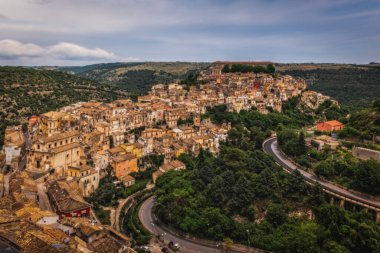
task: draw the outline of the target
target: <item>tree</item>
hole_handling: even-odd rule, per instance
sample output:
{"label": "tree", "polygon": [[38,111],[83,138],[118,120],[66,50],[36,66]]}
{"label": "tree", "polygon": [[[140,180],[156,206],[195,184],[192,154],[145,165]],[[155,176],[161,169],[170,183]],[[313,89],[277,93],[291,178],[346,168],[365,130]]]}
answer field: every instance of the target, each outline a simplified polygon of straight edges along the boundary
{"label": "tree", "polygon": [[266,218],[266,220],[276,227],[280,226],[281,225],[285,222],[287,218],[287,214],[284,212],[284,208],[281,205],[277,204],[273,204],[269,206],[268,212]]}
{"label": "tree", "polygon": [[227,65],[224,65],[223,69],[222,67],[222,73],[229,73],[230,72],[230,68],[229,65],[225,64]]}
{"label": "tree", "polygon": [[241,213],[243,209],[251,203],[254,199],[255,198],[254,193],[254,187],[251,181],[245,176],[240,176],[232,190],[233,191],[233,195],[232,199],[234,199],[233,204],[233,208],[234,208],[233,212]]}
{"label": "tree", "polygon": [[329,240],[328,242],[324,244],[323,248],[323,252],[330,253],[349,253],[350,251],[345,247],[341,245],[335,241]]}
{"label": "tree", "polygon": [[298,141],[299,147],[299,154],[297,155],[301,155],[306,153],[307,149],[305,139],[304,133],[301,131],[299,135],[299,143]]}
{"label": "tree", "polygon": [[327,179],[331,179],[335,174],[334,166],[333,165],[331,161],[326,161],[328,160],[324,161],[323,161],[318,164],[317,165],[314,170],[315,174],[319,177],[325,178]]}
{"label": "tree", "polygon": [[273,64],[268,64],[266,68],[267,72],[271,74],[274,74],[275,72],[275,66],[274,68]]}
{"label": "tree", "polygon": [[360,161],[357,166],[356,179],[356,184],[357,188],[366,192],[369,193],[377,195],[380,194],[380,163],[372,159],[364,161]]}
{"label": "tree", "polygon": [[380,99],[376,99],[374,103],[373,102],[373,107],[378,111],[380,111]]}

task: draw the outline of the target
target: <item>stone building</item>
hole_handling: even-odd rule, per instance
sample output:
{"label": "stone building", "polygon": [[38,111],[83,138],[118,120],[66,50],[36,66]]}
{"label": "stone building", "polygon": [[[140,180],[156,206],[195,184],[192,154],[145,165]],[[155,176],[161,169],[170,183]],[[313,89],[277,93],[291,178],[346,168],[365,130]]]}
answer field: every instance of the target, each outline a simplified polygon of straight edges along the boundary
{"label": "stone building", "polygon": [[79,131],[71,131],[49,136],[35,136],[32,143],[32,147],[28,150],[27,169],[33,171],[43,172],[48,171],[51,169],[54,169],[56,174],[64,176],[68,166],[80,166],[80,161],[81,147],[79,141]]}
{"label": "stone building", "polygon": [[380,151],[369,149],[361,147],[354,147],[352,150],[352,154],[356,157],[363,160],[373,159],[379,161],[380,161]]}

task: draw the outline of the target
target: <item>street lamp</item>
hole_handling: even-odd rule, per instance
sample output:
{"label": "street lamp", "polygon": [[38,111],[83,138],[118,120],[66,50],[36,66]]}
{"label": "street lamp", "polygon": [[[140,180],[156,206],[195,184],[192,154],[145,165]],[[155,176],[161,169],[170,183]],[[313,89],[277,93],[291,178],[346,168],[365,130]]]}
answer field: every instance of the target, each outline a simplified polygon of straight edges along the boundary
{"label": "street lamp", "polygon": [[250,233],[249,229],[246,230],[248,237],[247,235],[248,240],[248,244],[250,247]]}

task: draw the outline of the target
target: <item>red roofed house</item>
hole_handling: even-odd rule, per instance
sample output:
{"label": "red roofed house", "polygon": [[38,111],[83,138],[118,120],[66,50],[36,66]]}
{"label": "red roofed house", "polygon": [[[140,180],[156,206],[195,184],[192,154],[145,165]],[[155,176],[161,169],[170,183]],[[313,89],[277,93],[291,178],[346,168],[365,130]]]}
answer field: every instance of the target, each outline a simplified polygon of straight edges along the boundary
{"label": "red roofed house", "polygon": [[64,179],[56,180],[57,181],[48,182],[47,187],[47,195],[52,208],[59,216],[60,219],[67,217],[83,217],[90,218],[91,212],[91,205],[85,201],[83,199],[78,193],[73,184],[70,185],[69,182]]}
{"label": "red roofed house", "polygon": [[332,120],[332,121],[323,122],[319,123],[317,123],[317,129],[318,131],[331,132],[338,131],[344,129],[344,124],[336,120]]}

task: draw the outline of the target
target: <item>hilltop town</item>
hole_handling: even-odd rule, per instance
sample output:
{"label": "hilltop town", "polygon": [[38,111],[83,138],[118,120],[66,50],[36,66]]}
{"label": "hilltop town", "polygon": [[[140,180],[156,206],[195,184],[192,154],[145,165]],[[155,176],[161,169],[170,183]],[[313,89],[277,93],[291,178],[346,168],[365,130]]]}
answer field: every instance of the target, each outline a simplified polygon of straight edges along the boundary
{"label": "hilltop town", "polygon": [[[111,227],[102,226],[92,210],[92,205],[83,199],[92,195],[99,186],[99,182],[111,170],[111,174],[126,187],[133,185],[135,181],[131,174],[148,169],[143,158],[154,155],[163,157],[163,162],[151,176],[153,184],[160,175],[172,170],[186,170],[185,164],[177,159],[183,152],[197,156],[202,148],[218,156],[220,143],[226,141],[231,125],[228,121],[217,125],[203,116],[209,108],[226,104],[228,111],[256,110],[264,115],[272,111],[281,112],[283,103],[294,97],[300,96],[304,106],[314,109],[330,98],[312,91],[306,91],[307,86],[304,80],[287,75],[283,76],[267,72],[225,72],[224,66],[247,63],[216,62],[210,69],[202,71],[198,78],[200,84],[187,86],[176,83],[154,85],[146,96],[138,96],[136,103],[129,99],[120,99],[108,103],[93,101],[76,103],[48,112],[30,117],[27,125],[8,126],[5,133],[5,141],[0,160],[0,165],[4,168],[2,176],[0,212],[0,230],[3,236],[19,248],[45,248],[47,252],[74,251],[80,247],[97,252],[134,252],[130,247],[130,240]],[[268,63],[250,63],[253,67],[258,66],[265,70]],[[37,246],[35,239],[26,241],[22,238],[39,238]],[[9,232],[14,229],[19,230],[20,235]]]}

